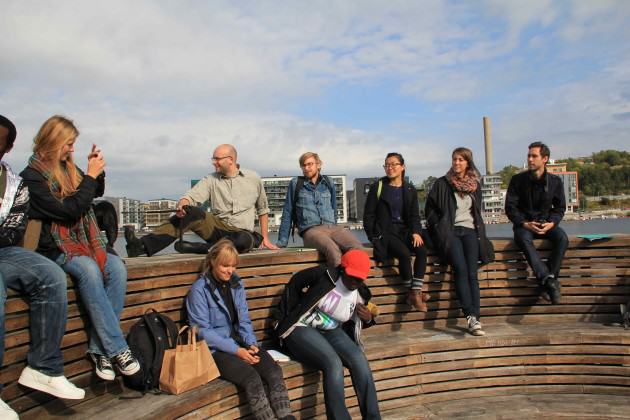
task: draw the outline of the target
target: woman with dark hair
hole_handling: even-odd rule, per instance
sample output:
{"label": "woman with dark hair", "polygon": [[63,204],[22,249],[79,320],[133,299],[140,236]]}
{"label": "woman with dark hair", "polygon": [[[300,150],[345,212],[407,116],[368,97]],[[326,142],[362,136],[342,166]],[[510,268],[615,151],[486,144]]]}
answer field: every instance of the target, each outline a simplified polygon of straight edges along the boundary
{"label": "woman with dark hair", "polygon": [[[380,263],[392,258],[397,258],[399,262],[399,274],[408,290],[407,303],[422,312],[426,312],[428,295],[422,293],[423,281],[425,273],[427,252],[421,234],[421,225],[418,200],[415,187],[405,179],[405,168],[404,159],[400,153],[389,153],[386,157],[383,167],[386,175],[371,186],[366,201],[363,222],[364,228],[368,238],[374,246],[374,259]],[[412,267],[411,256],[416,256]]]}
{"label": "woman with dark hair", "polygon": [[127,271],[121,259],[117,256],[107,252],[105,235],[101,233],[91,204],[94,198],[103,195],[105,179],[104,172],[105,162],[101,153],[94,144],[88,158],[87,173],[83,173],[73,161],[74,145],[79,133],[72,121],[62,116],[53,116],[44,123],[35,138],[33,152],[28,165],[21,174],[30,192],[29,218],[43,221],[37,251],[58,263],[66,273],[70,274],[77,285],[79,296],[89,316],[90,326],[88,353],[96,365],[96,375],[105,380],[114,380],[115,372],[112,361],[123,375],[131,375],[139,371],[140,365],[130,350],[119,324],[120,315],[123,309],[127,283]]}
{"label": "woman with dark hair", "polygon": [[425,209],[428,231],[440,256],[450,264],[453,270],[457,295],[468,323],[468,331],[475,336],[485,335],[480,322],[480,294],[477,273],[480,259],[483,265],[493,259],[493,251],[485,233],[485,227],[481,214],[481,190],[479,172],[475,166],[471,149],[460,147],[452,151],[452,165],[447,174],[436,181],[428,194]]}
{"label": "woman with dark hair", "polygon": [[[239,258],[238,252],[231,240],[225,238],[220,240],[210,248],[205,260],[203,272],[192,286],[186,300],[186,307],[191,326],[198,326],[199,335],[208,345],[222,377],[244,389],[254,418],[262,420],[275,419],[295,419],[291,414],[288,393],[284,383],[282,369],[265,350],[259,348],[249,315],[243,282],[235,272]],[[266,394],[263,382],[267,384],[268,393]]]}

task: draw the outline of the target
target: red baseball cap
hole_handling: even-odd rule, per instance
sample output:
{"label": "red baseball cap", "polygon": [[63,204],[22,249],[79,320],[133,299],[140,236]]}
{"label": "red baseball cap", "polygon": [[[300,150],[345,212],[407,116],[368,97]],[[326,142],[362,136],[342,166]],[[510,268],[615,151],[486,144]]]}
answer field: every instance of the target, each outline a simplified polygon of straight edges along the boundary
{"label": "red baseball cap", "polygon": [[342,255],[341,262],[341,266],[343,267],[346,274],[364,281],[366,280],[369,274],[371,262],[368,254],[364,251],[356,249],[353,249]]}

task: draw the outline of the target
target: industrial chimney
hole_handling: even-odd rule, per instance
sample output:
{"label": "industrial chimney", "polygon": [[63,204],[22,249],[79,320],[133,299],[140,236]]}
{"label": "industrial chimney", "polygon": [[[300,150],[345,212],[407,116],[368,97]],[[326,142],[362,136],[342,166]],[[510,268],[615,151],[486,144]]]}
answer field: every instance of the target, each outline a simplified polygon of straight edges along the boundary
{"label": "industrial chimney", "polygon": [[483,117],[484,138],[485,148],[486,170],[486,175],[491,175],[494,173],[493,162],[493,155],[491,137],[491,126],[489,117]]}

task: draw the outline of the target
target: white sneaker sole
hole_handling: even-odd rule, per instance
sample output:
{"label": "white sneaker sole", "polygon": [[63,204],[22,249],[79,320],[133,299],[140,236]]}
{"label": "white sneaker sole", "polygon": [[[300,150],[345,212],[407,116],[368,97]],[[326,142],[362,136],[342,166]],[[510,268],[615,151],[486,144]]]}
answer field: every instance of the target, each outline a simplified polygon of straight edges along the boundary
{"label": "white sneaker sole", "polygon": [[118,367],[118,371],[123,375],[128,376],[132,375],[140,371],[140,366],[138,363],[135,368],[131,370],[128,370],[124,371]]}
{"label": "white sneaker sole", "polygon": [[90,353],[90,357],[91,359],[95,365],[95,372],[98,377],[106,381],[113,381],[115,378],[115,372],[113,371],[109,374],[100,370],[96,367],[96,363],[97,363],[94,356]]}
{"label": "white sneaker sole", "polygon": [[56,388],[50,386],[44,383],[42,383],[32,378],[28,376],[20,376],[18,383],[24,386],[47,393],[56,397],[64,399],[74,399],[79,400],[85,398],[85,390],[76,387],[76,391],[70,392],[63,392]]}

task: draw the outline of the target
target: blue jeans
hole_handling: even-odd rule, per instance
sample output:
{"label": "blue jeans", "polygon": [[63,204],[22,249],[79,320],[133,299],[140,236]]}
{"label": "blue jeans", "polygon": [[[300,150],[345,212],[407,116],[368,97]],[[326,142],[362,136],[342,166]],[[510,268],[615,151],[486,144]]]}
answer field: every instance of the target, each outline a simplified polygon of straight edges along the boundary
{"label": "blue jeans", "polygon": [[343,366],[347,367],[350,372],[354,389],[357,397],[363,419],[380,419],[380,415],[374,380],[367,360],[361,348],[339,327],[332,330],[324,331],[309,327],[296,327],[293,331],[285,340],[286,345],[294,357],[303,363],[317,368],[323,372],[323,385],[327,419],[351,419],[345,404]]}
{"label": "blue jeans", "polygon": [[90,320],[90,324],[88,352],[112,358],[128,348],[127,344],[119,324],[120,315],[123,309],[127,283],[127,271],[122,261],[118,256],[108,253],[105,267],[107,278],[105,280],[95,260],[87,256],[74,257],[62,265],[64,255],[62,254],[57,261],[66,272],[71,275],[78,289],[81,301],[87,312]]}
{"label": "blue jeans", "polygon": [[[568,247],[568,238],[563,229],[558,226],[554,226],[546,235],[538,235],[522,227],[514,227],[514,240],[523,252],[537,279],[540,281],[552,273],[558,279],[563,257]],[[549,239],[552,243],[552,249],[551,254],[546,264],[542,260],[533,243],[533,239]]]}
{"label": "blue jeans", "polygon": [[456,226],[454,229],[454,235],[451,239],[448,254],[448,259],[453,269],[456,292],[465,316],[471,316],[480,317],[480,293],[478,279],[479,242],[476,230],[469,228]]}
{"label": "blue jeans", "polygon": [[27,362],[30,367],[50,376],[63,376],[63,358],[60,348],[66,325],[67,317],[67,285],[66,274],[54,262],[39,254],[20,247],[9,246],[0,249],[0,366],[2,366],[4,349],[6,287],[26,294],[30,301],[30,320],[29,324],[30,342],[29,351],[27,355]]}

